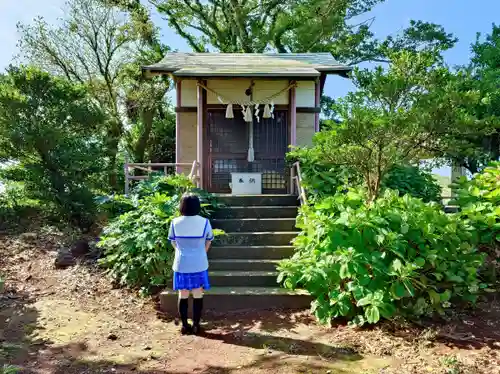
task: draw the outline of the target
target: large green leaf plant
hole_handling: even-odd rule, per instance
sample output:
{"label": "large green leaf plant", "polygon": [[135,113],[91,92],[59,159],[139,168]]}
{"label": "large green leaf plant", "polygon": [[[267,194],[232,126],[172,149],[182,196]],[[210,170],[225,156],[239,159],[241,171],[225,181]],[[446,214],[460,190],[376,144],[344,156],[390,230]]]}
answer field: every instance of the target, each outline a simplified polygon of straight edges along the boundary
{"label": "large green leaf plant", "polygon": [[297,251],[292,258],[281,262],[279,279],[288,289],[305,288],[314,297],[313,310],[319,320],[326,323],[338,318],[346,318],[355,324],[376,323],[382,318],[389,319],[397,315],[416,317],[437,312],[443,314],[455,302],[475,302],[481,290],[489,286],[478,278],[478,269],[483,265],[484,257],[471,243],[471,228],[454,216],[445,214],[439,205],[425,203],[408,195],[401,197],[394,191],[388,190],[378,199],[370,204],[366,203],[366,192],[358,190],[353,190],[320,200],[313,206],[302,206],[297,225],[302,231],[295,241]]}

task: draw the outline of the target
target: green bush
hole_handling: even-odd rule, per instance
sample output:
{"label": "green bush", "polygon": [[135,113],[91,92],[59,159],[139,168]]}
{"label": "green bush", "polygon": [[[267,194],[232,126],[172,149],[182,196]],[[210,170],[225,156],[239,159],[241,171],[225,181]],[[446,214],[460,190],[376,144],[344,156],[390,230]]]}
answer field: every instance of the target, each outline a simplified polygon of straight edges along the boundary
{"label": "green bush", "polygon": [[343,166],[334,165],[326,161],[319,149],[313,147],[309,148],[305,147],[303,148],[297,148],[287,154],[287,161],[291,164],[297,161],[300,162],[302,184],[310,198],[314,199],[334,195],[340,190],[344,190],[350,186],[359,185],[362,181],[360,177],[355,173],[353,169]]}
{"label": "green bush", "polygon": [[408,194],[413,197],[422,199],[425,202],[441,202],[442,198],[442,190],[440,185],[434,178],[431,173],[414,166],[394,166],[385,177],[383,181],[383,188],[386,189],[398,190],[401,196]]}
{"label": "green bush", "polygon": [[111,221],[103,231],[98,246],[104,250],[104,257],[100,260],[100,264],[109,269],[111,276],[122,286],[127,286],[132,288],[165,285],[171,276],[171,264],[174,254],[173,249],[168,239],[168,231],[171,220],[177,215],[179,199],[178,195],[171,196],[156,194],[151,196],[147,196],[139,200],[136,208],[123,214]]}
{"label": "green bush", "polygon": [[475,229],[473,233],[482,250],[488,252],[496,258],[496,250],[500,241],[500,162],[495,162],[486,167],[482,172],[477,174],[470,180],[465,177],[463,177],[451,185],[456,197],[449,203],[460,206],[459,216]]}
{"label": "green bush", "polygon": [[297,251],[291,259],[282,261],[279,267],[279,280],[288,288],[306,288],[315,299],[313,309],[318,319],[324,323],[343,316],[356,324],[375,323],[382,318],[390,318],[396,315],[414,317],[435,312],[444,313],[451,303],[460,301],[475,302],[480,290],[489,286],[479,280],[477,273],[485,258],[470,243],[471,237],[470,228],[452,215],[446,215],[438,204],[427,204],[409,196],[399,197],[397,192],[386,190],[384,195],[369,205],[365,203],[367,197],[364,192],[352,190],[344,194],[339,194],[318,201],[315,205],[302,207],[298,220],[298,226],[302,231],[295,241]]}
{"label": "green bush", "polygon": [[28,219],[42,210],[39,201],[31,199],[28,197],[26,192],[22,183],[5,181],[1,181],[0,200],[0,229],[17,225],[24,219]]}
{"label": "green bush", "polygon": [[101,196],[95,198],[99,211],[105,214],[108,219],[113,219],[121,215],[133,210],[137,208],[138,200],[137,196],[131,195],[133,196],[117,195]]}
{"label": "green bush", "polygon": [[[148,291],[153,286],[165,286],[171,278],[172,274],[171,266],[174,254],[173,248],[168,239],[168,231],[171,220],[178,215],[178,208],[181,196],[186,192],[194,192],[201,196],[202,204],[202,215],[208,217],[212,208],[217,204],[211,195],[204,191],[196,189],[186,176],[177,175],[175,176],[154,176],[150,180],[142,181],[132,192],[131,197],[117,196],[100,199],[101,207],[109,214],[110,222],[104,229],[98,245],[104,252],[100,264],[107,268],[112,277],[122,286],[137,288],[141,287]],[[215,235],[221,234],[219,230],[214,230]]]}
{"label": "green bush", "polygon": [[21,372],[21,368],[12,365],[4,364],[3,367],[0,367],[0,374],[17,374]]}
{"label": "green bush", "polygon": [[[363,179],[360,174],[353,168],[343,165],[336,165],[326,160],[318,148],[298,148],[287,154],[287,158],[290,163],[297,161],[300,162],[302,182],[310,198],[315,199],[335,195],[338,191],[343,191],[350,187],[354,187],[362,185]],[[442,191],[440,185],[434,178],[432,174],[414,166],[402,166],[396,165],[391,168],[384,178],[382,184],[382,189],[389,189],[398,190],[401,196],[408,194],[417,198],[421,198],[424,202],[428,202],[432,201],[437,202],[441,202]]]}
{"label": "green bush", "polygon": [[198,195],[202,204],[202,211],[201,215],[208,217],[212,209],[217,208],[217,203],[213,196],[204,190],[195,187],[192,181],[185,174],[178,174],[165,176],[162,174],[153,174],[150,178],[140,182],[133,188],[128,196],[122,195],[101,196],[95,199],[102,213],[103,211],[109,218],[113,218],[137,208],[138,202],[141,198],[158,194],[165,194],[170,196],[179,195],[190,192]]}

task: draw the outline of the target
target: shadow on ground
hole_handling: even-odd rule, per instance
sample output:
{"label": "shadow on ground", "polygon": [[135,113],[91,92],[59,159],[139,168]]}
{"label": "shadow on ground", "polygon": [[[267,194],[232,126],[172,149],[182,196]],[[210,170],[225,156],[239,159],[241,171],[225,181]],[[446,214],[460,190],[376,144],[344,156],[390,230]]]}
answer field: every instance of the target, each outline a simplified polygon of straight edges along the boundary
{"label": "shadow on ground", "polygon": [[[264,312],[259,314],[249,313],[229,319],[215,318],[206,326],[208,330],[203,338],[188,337],[187,339],[197,339],[198,343],[209,340],[219,341],[228,344],[250,348],[254,354],[254,360],[248,364],[226,367],[223,357],[214,364],[200,362],[201,367],[196,370],[174,370],[175,365],[169,364],[169,345],[164,346],[164,354],[140,359],[123,365],[109,359],[99,359],[99,352],[93,352],[85,341],[76,340],[66,344],[58,344],[48,339],[37,338],[36,330],[43,329],[39,312],[33,305],[37,298],[11,288],[0,296],[0,367],[6,364],[22,367],[22,373],[83,374],[113,373],[172,374],[194,373],[205,374],[222,374],[264,372],[288,372],[289,365],[293,365],[294,372],[325,373],[333,363],[350,362],[362,359],[361,355],[348,348],[338,348],[326,344],[293,338],[269,335],[262,328],[271,330],[292,329],[300,323],[306,323],[310,320],[306,313],[289,314],[275,311]],[[254,326],[261,326],[262,333],[248,331]],[[316,360],[304,360],[305,356],[311,356]],[[344,370],[340,369],[332,372],[342,374]],[[124,354],[128,349],[123,347]]]}

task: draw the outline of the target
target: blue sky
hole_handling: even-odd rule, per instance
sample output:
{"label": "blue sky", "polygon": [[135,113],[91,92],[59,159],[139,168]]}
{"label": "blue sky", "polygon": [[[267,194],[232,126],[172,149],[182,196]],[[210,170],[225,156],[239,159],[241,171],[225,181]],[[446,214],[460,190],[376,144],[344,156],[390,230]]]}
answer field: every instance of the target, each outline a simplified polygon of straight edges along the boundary
{"label": "blue sky", "polygon": [[[387,0],[384,4],[377,6],[374,10],[372,15],[376,17],[373,29],[377,37],[383,38],[389,34],[393,34],[406,27],[411,19],[422,20],[443,25],[448,32],[452,32],[459,38],[459,42],[455,48],[447,52],[445,56],[448,64],[453,65],[466,63],[470,55],[470,45],[475,39],[477,32],[486,33],[491,32],[491,27],[494,22],[500,23],[500,0]],[[16,23],[20,21],[25,23],[37,16],[43,16],[48,22],[54,22],[63,15],[62,8],[66,0],[0,0],[0,69],[5,68],[11,61],[17,52],[16,44],[18,37],[16,30]],[[353,88],[349,80],[331,76],[327,81],[325,88],[325,93],[334,97],[340,97]],[[185,42],[171,31],[166,29],[162,31],[164,40],[175,50],[190,51]],[[166,27],[166,23],[158,18],[157,25]]]}
{"label": "blue sky", "polygon": [[[470,54],[470,45],[475,39],[476,32],[485,33],[491,31],[492,22],[500,23],[500,0],[477,0],[477,3],[469,0],[387,0],[384,4],[377,6],[374,10],[372,15],[376,17],[373,30],[378,37],[382,38],[390,34],[394,34],[408,25],[410,19],[423,20],[440,24],[444,26],[448,32],[454,33],[459,39],[458,45],[446,53],[447,62],[451,65],[466,63]],[[64,5],[65,0],[0,0],[0,69],[7,66],[17,51],[16,45],[18,37],[16,27],[16,22],[28,22],[37,16],[42,16],[51,22],[55,21],[64,14],[61,9]],[[326,93],[335,97],[342,96],[353,87],[347,79],[332,77],[326,83]],[[185,42],[171,31],[166,28],[163,32],[163,38],[172,48],[184,51],[190,50]],[[157,18],[158,26],[166,26],[165,22]]]}

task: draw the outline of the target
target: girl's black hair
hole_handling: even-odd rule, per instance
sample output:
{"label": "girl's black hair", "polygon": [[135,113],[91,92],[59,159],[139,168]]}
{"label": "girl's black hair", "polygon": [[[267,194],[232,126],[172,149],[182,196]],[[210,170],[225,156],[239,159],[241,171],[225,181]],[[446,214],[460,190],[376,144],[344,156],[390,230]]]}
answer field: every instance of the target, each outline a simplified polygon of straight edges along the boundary
{"label": "girl's black hair", "polygon": [[186,194],[182,196],[180,203],[180,207],[179,209],[182,216],[195,216],[199,214],[201,210],[201,204],[199,198],[194,194]]}

